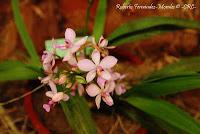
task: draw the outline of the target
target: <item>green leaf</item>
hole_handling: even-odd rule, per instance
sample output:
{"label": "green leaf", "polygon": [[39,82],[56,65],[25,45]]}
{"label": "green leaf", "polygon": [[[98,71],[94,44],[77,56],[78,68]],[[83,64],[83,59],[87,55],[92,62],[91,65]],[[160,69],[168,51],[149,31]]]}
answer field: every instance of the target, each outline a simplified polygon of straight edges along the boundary
{"label": "green leaf", "polygon": [[[86,101],[85,98],[77,95],[76,96],[70,97],[69,101],[65,102],[61,102],[61,105],[65,115],[68,121],[73,130],[76,134],[97,134],[97,129],[95,124],[93,120],[92,119],[90,111]],[[61,91],[63,90],[58,88],[59,91]]]}
{"label": "green leaf", "polygon": [[18,61],[7,61],[0,63],[0,81],[4,81],[17,80],[21,80],[36,79],[40,76],[42,76],[42,74],[41,70],[37,67],[32,66],[28,65],[25,64]]}
{"label": "green leaf", "polygon": [[144,94],[156,97],[158,96],[162,96],[166,95],[173,94],[180,92],[186,91],[198,88],[200,88],[200,74],[193,74],[195,75],[190,75],[182,76],[172,77],[165,79],[160,80],[156,82],[148,83],[142,83],[134,86],[132,89],[128,90],[128,92],[123,96],[128,96],[133,94],[136,93]]}
{"label": "green leaf", "polygon": [[131,119],[135,121],[138,121],[143,127],[147,128],[150,133],[155,134],[166,134],[166,131],[169,134],[186,134],[183,131],[177,128],[172,126],[165,122],[153,116],[151,116],[136,108],[132,106],[125,105],[125,103],[121,103],[124,105],[120,105],[120,106],[116,108],[122,113]]}
{"label": "green leaf", "polygon": [[75,76],[76,80],[77,81],[79,81],[77,82],[83,84],[87,84],[87,83],[84,77],[77,75]]}
{"label": "green leaf", "polygon": [[190,134],[199,134],[200,132],[200,124],[198,123],[190,116],[185,112],[178,108],[174,105],[162,100],[156,99],[147,98],[143,97],[135,96],[131,96],[127,98],[126,97],[125,101],[137,108],[148,114],[157,118],[167,123],[172,126],[177,128]]}
{"label": "green leaf", "polygon": [[0,63],[0,71],[12,69],[18,67],[24,66],[22,62],[18,61],[9,60],[1,62]]}
{"label": "green leaf", "polygon": [[116,39],[112,41],[110,41],[110,44],[116,46],[123,44],[137,41],[142,40],[158,35],[168,32],[173,31],[168,29],[162,29],[161,31],[161,28],[151,28],[153,29],[144,30],[146,31],[139,32],[132,34],[131,34],[126,37],[122,37],[121,39],[121,37]]}
{"label": "green leaf", "polygon": [[171,17],[146,17],[148,18],[144,18],[136,20],[131,21],[126,23],[122,25],[109,35],[108,38],[109,42],[114,45],[119,45],[125,43],[131,42],[143,39],[146,39],[153,36],[172,31],[187,28],[196,29],[200,29],[200,23],[197,21],[190,20],[186,19],[175,18]]}
{"label": "green leaf", "polygon": [[106,12],[107,4],[107,0],[99,0],[99,2],[96,15],[95,20],[93,31],[93,35],[95,38],[95,39],[97,43],[99,39],[102,34],[103,34],[104,30],[105,20]]}
{"label": "green leaf", "polygon": [[173,126],[172,126],[165,122],[155,117],[152,117],[152,119],[156,124],[162,128],[164,129],[162,130],[166,130],[164,131],[168,133],[166,134],[188,134],[182,130],[179,129]]}
{"label": "green leaf", "polygon": [[200,71],[200,57],[191,57],[189,58],[181,59],[181,60],[175,63],[171,64],[168,65],[163,68],[162,69],[155,72],[154,72],[147,77],[144,81],[149,82],[158,81],[159,79],[163,79],[168,77],[184,75],[189,74],[195,74],[195,73]]}
{"label": "green leaf", "polygon": [[13,0],[11,1],[12,3],[12,7],[14,18],[15,23],[17,27],[19,33],[25,47],[28,52],[29,56],[30,55],[32,62],[36,64],[36,65],[40,65],[40,62],[39,57],[35,49],[32,41],[25,27],[25,26],[24,22],[20,13],[19,2],[18,0]]}
{"label": "green leaf", "polygon": [[[53,49],[53,47],[52,40],[46,40],[45,43],[45,47],[47,51],[52,51]],[[60,57],[64,57],[66,55],[67,51],[66,50],[56,49],[56,55],[58,55]],[[65,43],[65,39],[63,38],[59,38],[61,39],[54,39],[54,41],[58,44],[64,44]]]}
{"label": "green leaf", "polygon": [[[46,40],[45,43],[45,47],[47,51],[52,51],[53,49],[53,47],[52,40]],[[66,55],[67,51],[66,50],[56,49],[56,55],[62,58]],[[54,39],[54,41],[58,44],[64,44],[65,43],[65,39],[63,38],[59,38],[61,39]],[[90,52],[94,49],[90,47],[85,48],[87,49],[87,54],[91,53],[90,54],[92,53]],[[76,37],[75,42],[81,39],[81,37]],[[87,40],[91,42],[92,40],[91,36],[90,38],[89,36]]]}

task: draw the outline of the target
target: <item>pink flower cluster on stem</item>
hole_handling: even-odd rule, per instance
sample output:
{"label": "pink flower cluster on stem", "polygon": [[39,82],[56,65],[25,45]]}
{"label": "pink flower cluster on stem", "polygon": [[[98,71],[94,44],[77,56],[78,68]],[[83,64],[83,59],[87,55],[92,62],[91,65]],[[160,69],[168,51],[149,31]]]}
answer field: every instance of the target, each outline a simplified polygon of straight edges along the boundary
{"label": "pink flower cluster on stem", "polygon": [[[97,44],[92,37],[92,41],[88,43],[87,42],[88,36],[83,37],[76,41],[76,34],[74,30],[68,27],[65,32],[65,42],[62,44],[57,44],[53,41],[53,51],[44,51],[42,58],[43,67],[44,71],[47,76],[43,78],[38,78],[42,81],[40,82],[46,84],[51,88],[51,91],[47,91],[46,95],[49,99],[48,103],[43,105],[43,108],[48,112],[58,103],[61,101],[65,101],[69,100],[70,96],[73,97],[77,91],[79,95],[83,95],[85,89],[83,83],[78,80],[71,80],[71,76],[72,77],[76,78],[77,72],[79,72],[79,78],[85,79],[86,83],[86,93],[90,96],[95,98],[95,102],[98,109],[100,108],[101,100],[107,104],[107,105],[111,106],[115,103],[112,98],[113,93],[119,95],[123,94],[126,90],[125,91],[125,86],[121,81],[125,76],[113,71],[113,67],[116,65],[118,60],[113,56],[109,55],[107,49],[111,49],[115,47],[108,46],[108,42],[102,35]],[[80,49],[87,47],[87,44],[91,44],[89,47],[93,47],[94,49],[89,58],[84,58],[86,57]],[[60,71],[56,65],[56,60],[62,60],[63,62],[68,64],[65,70]],[[60,49],[66,52],[65,56],[62,59],[56,56],[56,49]],[[66,89],[62,92],[57,92],[57,85],[61,86]],[[79,52],[79,55],[76,53]],[[70,78],[67,77],[70,76]]]}

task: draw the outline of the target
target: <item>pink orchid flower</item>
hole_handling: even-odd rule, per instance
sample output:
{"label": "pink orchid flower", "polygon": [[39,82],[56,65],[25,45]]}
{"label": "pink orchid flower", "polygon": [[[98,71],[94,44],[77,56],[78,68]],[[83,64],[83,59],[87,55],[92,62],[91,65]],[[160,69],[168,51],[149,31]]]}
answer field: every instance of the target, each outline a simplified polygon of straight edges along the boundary
{"label": "pink orchid flower", "polygon": [[119,82],[126,77],[124,76],[126,75],[122,75],[119,73],[116,72],[112,73],[113,82],[116,81],[118,82],[115,82],[115,88],[114,89],[116,94],[119,95],[124,94],[126,91],[125,85],[122,83]]}
{"label": "pink orchid flower", "polygon": [[121,95],[125,93],[126,91],[125,85],[122,83],[118,83],[115,88],[115,92],[117,95]]}
{"label": "pink orchid flower", "polygon": [[56,105],[56,103],[60,102],[61,100],[65,101],[69,100],[69,96],[68,95],[63,93],[64,92],[59,92],[47,91],[46,94],[46,96],[51,98],[49,102],[47,103],[49,104],[43,104],[43,108],[44,108],[46,112],[50,112],[50,109]]}
{"label": "pink orchid flower", "polygon": [[39,76],[39,80],[41,80],[41,83],[46,84],[48,84],[52,91],[55,92],[57,91],[56,85],[53,79],[53,74],[51,74],[43,78],[40,78]]}
{"label": "pink orchid flower", "polygon": [[46,92],[46,96],[51,98],[52,101],[56,103],[56,102],[60,102],[61,100],[66,101],[69,99],[69,96],[66,94],[62,92],[58,92],[48,91]]}
{"label": "pink orchid flower", "polygon": [[45,51],[44,51],[42,56],[43,68],[46,73],[52,73],[53,68],[55,64],[55,56],[53,52]]}
{"label": "pink orchid flower", "polygon": [[[97,45],[98,46],[101,48],[112,49],[116,47],[113,46],[108,46],[108,40],[107,40],[102,36],[101,36]],[[93,45],[94,44],[96,44],[95,39],[96,38],[92,38]]]}
{"label": "pink orchid flower", "polygon": [[109,85],[108,91],[113,93],[115,91],[116,94],[119,95],[120,95],[126,92],[125,85],[122,83],[120,83],[120,79],[121,81],[125,76],[126,75],[122,75],[119,73],[115,72],[111,72],[111,76],[112,76],[110,80],[108,81],[107,81],[101,77],[98,77],[97,79],[97,83],[98,81],[99,85],[104,86],[105,82],[109,83],[110,87]]}
{"label": "pink orchid flower", "polygon": [[98,86],[95,84],[90,84],[86,89],[87,94],[92,97],[96,97],[95,100],[96,105],[99,110],[100,106],[101,100],[102,97],[102,99],[107,105],[112,106],[114,103],[112,97],[110,96],[109,85],[110,87],[109,83],[106,83],[104,87],[100,87],[102,86],[98,84],[100,83],[97,84],[100,86]]}
{"label": "pink orchid flower", "polygon": [[113,56],[108,56],[104,57],[100,62],[100,52],[96,50],[95,49],[92,53],[91,58],[92,56],[92,60],[86,59],[85,59],[78,61],[77,65],[79,69],[83,71],[88,72],[86,76],[86,80],[87,82],[91,82],[96,76],[96,73],[100,76],[106,80],[110,80],[111,79],[111,75],[108,70],[115,66],[117,62],[117,59]]}
{"label": "pink orchid flower", "polygon": [[63,59],[63,61],[69,61],[67,62],[71,65],[74,65],[75,66],[77,62],[74,56],[75,52],[77,52],[84,43],[85,45],[85,43],[87,40],[88,36],[82,38],[76,42],[75,43],[76,34],[74,30],[70,28],[67,28],[65,32],[65,44],[56,45],[55,47],[58,48],[65,50],[66,50],[66,54]]}
{"label": "pink orchid flower", "polygon": [[55,106],[56,103],[51,100],[49,100],[50,101],[46,104],[43,104],[43,110],[44,108],[46,112],[50,112],[51,108]]}

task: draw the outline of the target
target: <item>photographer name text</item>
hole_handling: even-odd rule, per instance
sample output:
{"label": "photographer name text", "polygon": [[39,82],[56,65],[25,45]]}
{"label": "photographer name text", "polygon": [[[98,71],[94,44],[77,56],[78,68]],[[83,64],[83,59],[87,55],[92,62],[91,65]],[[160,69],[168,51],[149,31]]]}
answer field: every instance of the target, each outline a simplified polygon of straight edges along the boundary
{"label": "photographer name text", "polygon": [[130,5],[132,4],[127,5],[123,5],[119,4],[116,5],[116,9],[123,10],[128,10],[126,9],[131,10],[153,10],[157,9],[162,10],[172,10],[177,9],[192,10],[196,8],[197,7],[193,4],[173,4],[173,3],[166,5],[168,4],[156,4],[156,5],[153,3],[149,4],[151,5],[144,5],[138,4]]}

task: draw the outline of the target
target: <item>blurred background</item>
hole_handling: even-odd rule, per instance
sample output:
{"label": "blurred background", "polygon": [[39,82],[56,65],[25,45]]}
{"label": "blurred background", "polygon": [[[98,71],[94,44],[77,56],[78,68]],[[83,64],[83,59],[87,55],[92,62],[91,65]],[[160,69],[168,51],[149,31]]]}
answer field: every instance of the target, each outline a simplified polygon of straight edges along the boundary
{"label": "blurred background", "polygon": [[[44,48],[44,41],[54,38],[63,38],[65,29],[69,27],[75,29],[79,35],[92,34],[95,16],[98,0],[94,0],[91,9],[88,26],[88,30],[85,29],[86,16],[86,12],[88,5],[88,0],[20,0],[20,8],[29,33],[36,47],[38,53],[41,55]],[[123,61],[119,69],[123,70],[125,66],[127,68],[125,72],[133,72],[127,79],[132,82],[136,83],[147,74],[153,71],[161,68],[165,65],[176,61],[178,58],[200,54],[200,37],[198,32],[194,30],[184,30],[157,36],[147,40],[131,43],[121,46],[111,53],[115,55]],[[44,91],[40,91],[33,94],[32,97],[33,102],[21,100],[5,106],[6,107],[0,109],[0,134],[13,134],[17,133],[22,134],[32,134],[37,133],[34,123],[38,123],[33,121],[35,119],[34,114],[36,114],[42,123],[54,134],[62,134],[71,133],[71,129],[67,124],[60,108],[58,107],[50,113],[46,113],[42,108],[42,104],[48,99],[43,96]],[[171,5],[171,3],[176,4],[194,4],[196,8],[191,10],[187,9],[161,10],[157,9],[153,10],[140,10],[132,9],[120,10],[115,8],[117,4],[123,4],[125,0],[108,0],[108,4],[105,31],[105,37],[120,25],[130,20],[150,16],[171,16],[181,18],[186,18],[200,21],[200,0],[135,0],[129,1],[131,5],[137,4],[142,5],[161,4]],[[8,59],[16,59],[23,60],[26,55],[25,51],[15,25],[13,18],[11,4],[11,0],[0,0],[0,61]],[[99,128],[99,133],[111,134],[134,133],[140,128],[140,124],[131,121],[121,115],[114,115],[111,113],[106,111],[100,112],[93,110],[93,116]],[[196,90],[165,98],[176,104],[190,113],[197,119],[200,119],[200,91]],[[36,82],[24,81],[18,81],[16,82],[12,82],[0,83],[0,101],[5,101],[21,95],[28,91],[26,89],[31,89]],[[126,59],[127,54],[133,58]],[[32,107],[35,111],[29,112]]]}

